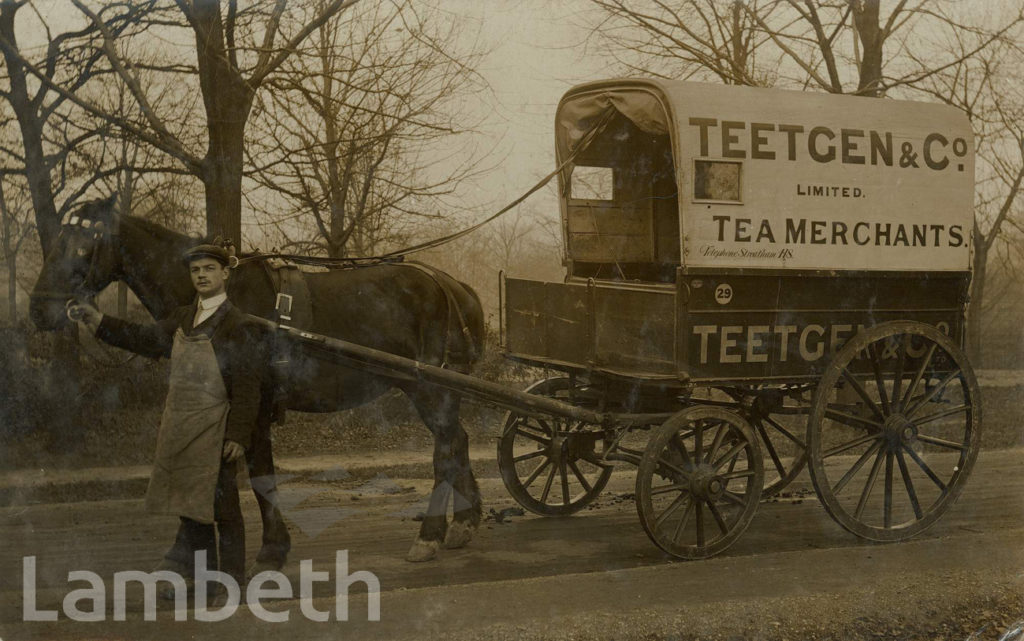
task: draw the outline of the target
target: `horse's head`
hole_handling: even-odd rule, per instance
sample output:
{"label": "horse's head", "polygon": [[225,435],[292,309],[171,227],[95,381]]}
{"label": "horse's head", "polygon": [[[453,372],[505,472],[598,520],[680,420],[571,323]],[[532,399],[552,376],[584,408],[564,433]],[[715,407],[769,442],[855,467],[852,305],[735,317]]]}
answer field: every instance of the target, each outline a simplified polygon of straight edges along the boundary
{"label": "horse's head", "polygon": [[46,257],[40,274],[31,294],[30,315],[37,327],[44,330],[57,330],[69,322],[65,313],[65,303],[72,298],[90,300],[120,274],[120,257],[117,247],[119,220],[116,194],[106,199],[89,202],[68,213],[63,220],[58,238]]}

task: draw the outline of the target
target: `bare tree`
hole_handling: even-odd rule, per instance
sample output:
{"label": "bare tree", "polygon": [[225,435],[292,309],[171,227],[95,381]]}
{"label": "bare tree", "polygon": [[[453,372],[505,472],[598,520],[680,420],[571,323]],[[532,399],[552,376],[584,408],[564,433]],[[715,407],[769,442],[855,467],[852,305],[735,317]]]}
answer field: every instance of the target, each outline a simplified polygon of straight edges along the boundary
{"label": "bare tree", "polygon": [[769,85],[775,83],[772,75],[761,75],[772,66],[758,58],[770,38],[756,29],[757,21],[770,20],[779,3],[760,0],[721,2],[668,2],[660,0],[639,3],[625,0],[589,0],[597,10],[590,25],[594,48],[615,58],[624,72],[665,78],[715,80],[728,84],[755,85]]}
{"label": "bare tree", "polygon": [[[67,184],[68,166],[80,146],[104,134],[105,128],[76,126],[78,130],[72,133],[69,99],[91,81],[105,74],[101,53],[92,46],[102,30],[115,38],[137,27],[139,17],[147,8],[147,3],[118,4],[103,8],[93,25],[53,35],[42,14],[35,13],[25,20],[42,25],[47,41],[44,52],[38,60],[30,61],[23,55],[18,42],[16,24],[19,12],[34,12],[35,7],[24,0],[1,0],[0,5],[0,51],[3,55],[6,86],[0,90],[0,98],[8,104],[17,121],[20,133],[20,149],[7,149],[7,156],[19,164],[27,180],[40,240],[44,248],[48,248],[55,237],[60,223],[61,212],[57,205],[57,196]],[[76,194],[64,196],[65,203],[70,205]]]}
{"label": "bare tree", "polygon": [[31,236],[34,229],[30,217],[31,208],[27,198],[23,197],[18,188],[11,189],[7,183],[14,176],[0,175],[0,218],[3,222],[0,226],[0,245],[7,274],[8,317],[10,325],[16,325],[18,321],[18,260],[22,246]]}
{"label": "bare tree", "polygon": [[[174,58],[174,51],[160,51],[168,58],[159,64],[149,62],[150,50],[140,59],[130,37],[112,28],[104,14],[114,5],[84,0],[72,0],[89,25],[84,29],[99,36],[89,53],[90,59],[101,59],[133,96],[133,108],[143,115],[144,127],[81,92],[61,86],[48,76],[44,65],[30,63],[13,48],[12,62],[85,112],[131,134],[136,139],[174,158],[204,184],[208,233],[218,233],[241,238],[241,195],[244,135],[254,96],[313,30],[357,0],[329,0],[316,11],[309,11],[307,2],[294,7],[286,0],[266,1],[240,8],[237,0],[222,3],[216,0],[151,0],[143,4],[127,3],[134,14],[144,14],[148,28],[160,30],[168,42],[183,42],[187,32],[195,44],[195,66],[190,66]],[[142,78],[141,70],[175,75],[179,83],[198,82],[205,114],[205,151],[196,150],[203,142],[192,139],[188,122],[181,123],[183,114],[161,111]]]}
{"label": "bare tree", "polygon": [[[985,27],[959,19],[956,14],[961,7],[947,0],[895,0],[888,14],[882,11],[881,0],[751,0],[670,2],[666,0],[589,0],[596,10],[591,26],[596,45],[611,50],[626,70],[675,78],[715,79],[732,84],[817,88],[828,92],[880,96],[897,87],[914,86],[969,59],[985,49],[1014,35],[1024,20],[1023,10],[1008,14],[996,25]],[[948,50],[931,45],[941,39],[966,32],[979,36],[970,50]],[[885,51],[896,52],[886,58]]]}
{"label": "bare tree", "polygon": [[[475,160],[465,147],[442,158],[438,150],[473,126],[459,104],[483,86],[474,69],[482,53],[475,43],[465,44],[460,23],[434,8],[407,0],[397,0],[367,5],[327,21],[307,40],[307,46],[287,61],[260,104],[258,135],[253,137],[250,156],[259,159],[253,179],[283,196],[288,204],[284,215],[293,247],[324,252],[333,257],[370,254],[377,250],[381,241],[394,237],[397,225],[440,211],[443,197],[475,171]],[[456,154],[465,156],[461,161],[451,161]]]}

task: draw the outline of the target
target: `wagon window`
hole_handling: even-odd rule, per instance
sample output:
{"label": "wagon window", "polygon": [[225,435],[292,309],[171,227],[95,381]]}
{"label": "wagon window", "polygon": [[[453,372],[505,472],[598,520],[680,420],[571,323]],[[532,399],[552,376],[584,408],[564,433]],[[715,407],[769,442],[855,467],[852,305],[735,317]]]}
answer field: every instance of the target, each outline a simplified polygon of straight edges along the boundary
{"label": "wagon window", "polygon": [[697,202],[725,202],[738,203],[742,202],[741,193],[741,163],[730,161],[695,160],[693,200]]}
{"label": "wagon window", "polygon": [[585,166],[578,166],[573,169],[570,181],[570,197],[574,200],[590,200],[609,201],[614,200],[614,170],[609,167]]}

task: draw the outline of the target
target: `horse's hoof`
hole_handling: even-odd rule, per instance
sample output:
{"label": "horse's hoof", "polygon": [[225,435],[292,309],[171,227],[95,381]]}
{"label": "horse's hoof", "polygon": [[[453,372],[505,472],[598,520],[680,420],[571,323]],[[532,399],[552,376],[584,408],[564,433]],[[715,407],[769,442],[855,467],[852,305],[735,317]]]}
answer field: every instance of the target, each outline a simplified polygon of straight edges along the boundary
{"label": "horse's hoof", "polygon": [[455,549],[463,547],[471,541],[475,532],[475,528],[471,527],[468,523],[461,521],[454,521],[449,525],[444,542],[445,549]]}
{"label": "horse's hoof", "polygon": [[417,538],[413,545],[407,554],[406,560],[410,562],[423,562],[431,560],[436,557],[439,546],[439,541],[427,541]]}

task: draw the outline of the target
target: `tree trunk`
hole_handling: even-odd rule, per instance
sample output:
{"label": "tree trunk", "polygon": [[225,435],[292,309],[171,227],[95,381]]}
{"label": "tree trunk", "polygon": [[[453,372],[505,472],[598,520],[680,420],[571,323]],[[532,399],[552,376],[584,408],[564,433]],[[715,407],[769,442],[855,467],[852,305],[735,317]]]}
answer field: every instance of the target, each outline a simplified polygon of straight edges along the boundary
{"label": "tree trunk", "polygon": [[192,7],[192,25],[196,36],[198,70],[206,114],[209,146],[203,162],[202,180],[206,191],[207,234],[231,238],[241,250],[241,190],[245,125],[251,109],[254,92],[233,63],[233,55],[227,50],[219,3],[215,0],[197,0]]}
{"label": "tree trunk", "polygon": [[858,86],[858,94],[877,98],[881,95],[882,68],[884,39],[879,23],[879,10],[880,0],[848,0],[851,4],[855,27],[863,48],[863,57],[860,63],[860,76]]}
{"label": "tree trunk", "polygon": [[14,27],[15,15],[20,5],[8,2],[0,2],[0,48],[2,48],[10,84],[9,100],[19,125],[24,148],[25,173],[34,210],[37,228],[44,254],[49,250],[59,231],[60,224],[52,194],[49,168],[46,162],[43,149],[43,125],[38,113],[37,107],[29,97],[25,71],[17,56],[18,48]]}
{"label": "tree trunk", "polygon": [[[218,235],[233,241],[240,251],[242,247],[241,228],[241,190],[243,159],[244,125],[221,123],[210,124],[210,147],[204,162],[203,181],[205,189],[205,200],[207,216],[207,232],[211,237]],[[240,115],[244,122],[245,115]]]}
{"label": "tree trunk", "polygon": [[744,40],[745,31],[743,27],[743,19],[744,11],[741,0],[735,0],[731,6],[732,14],[731,53],[730,62],[732,69],[732,79],[730,84],[746,84],[744,80],[747,76],[747,52]]}
{"label": "tree trunk", "polygon": [[[8,273],[8,292],[9,322],[12,327],[17,324],[17,272],[16,253],[11,244],[11,221],[4,201],[3,212],[3,250],[6,262]],[[1,188],[0,188],[0,200],[5,199]]]}

